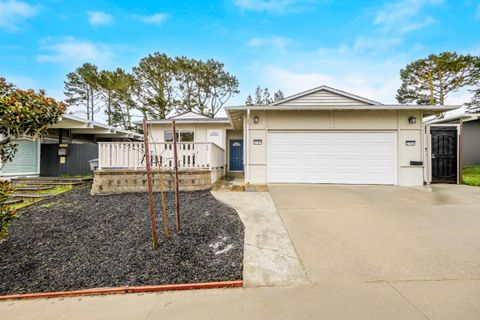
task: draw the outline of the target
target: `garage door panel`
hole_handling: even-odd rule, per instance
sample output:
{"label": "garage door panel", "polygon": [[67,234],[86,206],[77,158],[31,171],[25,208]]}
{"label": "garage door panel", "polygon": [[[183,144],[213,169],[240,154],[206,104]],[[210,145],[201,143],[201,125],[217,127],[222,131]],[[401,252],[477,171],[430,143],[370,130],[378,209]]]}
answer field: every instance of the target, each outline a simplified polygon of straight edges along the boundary
{"label": "garage door panel", "polygon": [[312,183],[342,183],[365,184],[396,184],[396,132],[270,132],[268,139],[268,162],[267,166],[269,182]]}

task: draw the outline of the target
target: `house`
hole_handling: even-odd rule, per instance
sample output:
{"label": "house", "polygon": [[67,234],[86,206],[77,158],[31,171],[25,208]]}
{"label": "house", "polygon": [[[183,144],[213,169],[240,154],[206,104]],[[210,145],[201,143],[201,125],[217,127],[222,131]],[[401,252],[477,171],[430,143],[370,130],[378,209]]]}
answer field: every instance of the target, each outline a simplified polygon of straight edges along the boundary
{"label": "house", "polygon": [[[383,184],[388,185],[417,186],[432,182],[432,164],[430,160],[431,138],[425,134],[425,126],[422,121],[424,116],[437,114],[458,108],[452,106],[388,105],[326,86],[321,86],[264,106],[237,106],[225,107],[227,119],[211,119],[192,113],[182,115],[172,119],[148,121],[153,148],[159,148],[151,154],[158,157],[163,167],[171,168],[172,162],[171,145],[172,135],[171,122],[176,119],[179,141],[179,168],[187,173],[211,171],[210,181],[205,181],[207,174],[203,177],[202,188],[214,182],[222,175],[229,172],[243,172],[246,184],[287,183]],[[125,152],[126,145],[104,146],[100,145],[100,171],[115,168],[143,170],[142,148],[131,146],[130,151]],[[196,184],[195,179],[183,178],[190,183],[189,189]],[[109,185],[121,183],[106,179]]]}
{"label": "house", "polygon": [[64,114],[60,120],[54,125],[49,128],[47,133],[40,139],[34,139],[28,138],[15,140],[18,146],[18,150],[12,162],[5,163],[0,172],[0,177],[9,178],[23,176],[64,176],[87,175],[92,173],[88,161],[93,159],[98,158],[98,147],[96,143],[99,141],[114,141],[139,140],[143,135],[119,129],[96,122],[86,120],[82,118],[69,114]]}
{"label": "house", "polygon": [[431,126],[438,125],[446,128],[452,125],[452,126],[459,125],[461,128],[461,133],[460,138],[462,147],[460,154],[460,162],[462,166],[480,166],[480,114],[476,114],[460,113],[462,114],[449,115],[442,117],[436,117],[425,121],[425,124]]}

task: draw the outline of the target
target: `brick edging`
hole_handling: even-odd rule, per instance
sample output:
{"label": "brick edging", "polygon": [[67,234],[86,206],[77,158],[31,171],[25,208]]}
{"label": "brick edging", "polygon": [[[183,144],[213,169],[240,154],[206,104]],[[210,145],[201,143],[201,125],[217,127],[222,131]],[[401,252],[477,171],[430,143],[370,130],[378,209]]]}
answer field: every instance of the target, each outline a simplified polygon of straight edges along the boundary
{"label": "brick edging", "polygon": [[6,295],[0,296],[0,301],[5,300],[34,299],[68,297],[83,296],[104,295],[115,294],[138,293],[187,290],[189,290],[223,288],[237,288],[243,286],[243,280],[238,280],[236,281],[210,282],[202,283],[176,284],[145,286],[119,287],[109,288],[97,288],[68,291],[34,293],[20,294]]}

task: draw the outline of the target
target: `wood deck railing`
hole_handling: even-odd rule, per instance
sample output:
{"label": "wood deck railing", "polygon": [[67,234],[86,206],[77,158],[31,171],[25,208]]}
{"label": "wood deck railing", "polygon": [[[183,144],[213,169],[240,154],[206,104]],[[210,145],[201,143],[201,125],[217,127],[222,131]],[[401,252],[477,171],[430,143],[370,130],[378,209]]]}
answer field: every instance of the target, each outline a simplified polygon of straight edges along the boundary
{"label": "wood deck railing", "polygon": [[[143,142],[99,142],[99,170],[106,169],[140,169],[145,168],[145,147]],[[194,142],[190,143],[177,143],[178,165],[179,169],[194,168],[217,169],[225,166],[225,151],[214,143]],[[173,156],[173,143],[149,143],[150,155],[153,167],[157,167],[160,163],[163,168],[173,168],[174,163]]]}

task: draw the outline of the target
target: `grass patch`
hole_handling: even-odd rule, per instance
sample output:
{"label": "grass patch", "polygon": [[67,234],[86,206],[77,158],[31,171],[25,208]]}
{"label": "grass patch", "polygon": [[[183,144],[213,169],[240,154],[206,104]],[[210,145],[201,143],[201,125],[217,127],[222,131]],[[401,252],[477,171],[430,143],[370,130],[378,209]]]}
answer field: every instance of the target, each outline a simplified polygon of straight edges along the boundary
{"label": "grass patch", "polygon": [[74,176],[70,175],[61,175],[61,178],[75,178],[88,179],[93,178],[93,175],[72,175]]}
{"label": "grass patch", "polygon": [[464,167],[462,173],[462,179],[464,184],[472,186],[480,186],[480,167]]}
{"label": "grass patch", "polygon": [[37,202],[41,201],[43,199],[37,199],[35,200],[26,201],[24,200],[23,202],[14,204],[10,204],[9,207],[14,210],[18,210],[36,203]]}
{"label": "grass patch", "polygon": [[43,194],[52,195],[60,194],[71,190],[72,188],[72,186],[65,185],[67,186],[55,186],[54,188],[46,190],[41,190],[39,193]]}

